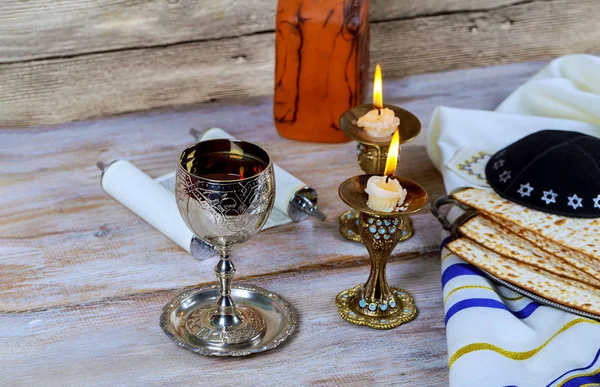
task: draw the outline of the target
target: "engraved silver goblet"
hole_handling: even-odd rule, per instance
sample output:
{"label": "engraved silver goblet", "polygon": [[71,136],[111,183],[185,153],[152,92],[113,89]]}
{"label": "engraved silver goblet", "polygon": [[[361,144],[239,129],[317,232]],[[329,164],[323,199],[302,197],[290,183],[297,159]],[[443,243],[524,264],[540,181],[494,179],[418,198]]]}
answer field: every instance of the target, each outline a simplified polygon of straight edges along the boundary
{"label": "engraved silver goblet", "polygon": [[[231,259],[232,248],[252,238],[264,225],[272,209],[275,195],[275,184],[273,166],[269,155],[261,148],[248,142],[232,140],[211,140],[192,145],[182,152],[177,169],[175,194],[180,214],[189,228],[198,238],[215,246],[221,258],[214,269],[219,285],[182,293],[166,306],[161,317],[161,325],[167,334],[181,345],[201,354],[239,356],[274,348],[291,334],[295,326],[294,314],[285,301],[275,294],[254,286],[246,285],[232,288],[232,280],[236,270]],[[238,298],[240,303],[236,304],[233,298]]]}

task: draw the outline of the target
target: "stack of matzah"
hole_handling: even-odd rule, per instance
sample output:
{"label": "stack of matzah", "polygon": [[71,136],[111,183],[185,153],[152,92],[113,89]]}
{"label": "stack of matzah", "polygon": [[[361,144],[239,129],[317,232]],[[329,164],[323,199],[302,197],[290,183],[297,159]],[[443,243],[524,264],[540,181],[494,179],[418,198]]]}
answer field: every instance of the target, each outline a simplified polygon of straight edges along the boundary
{"label": "stack of matzah", "polygon": [[469,189],[452,194],[455,199],[478,210],[479,214],[459,228],[463,237],[452,242],[447,246],[449,250],[474,265],[513,284],[547,299],[587,312],[600,315],[600,219],[584,219],[568,218],[532,210],[505,200],[492,191],[475,189]]}

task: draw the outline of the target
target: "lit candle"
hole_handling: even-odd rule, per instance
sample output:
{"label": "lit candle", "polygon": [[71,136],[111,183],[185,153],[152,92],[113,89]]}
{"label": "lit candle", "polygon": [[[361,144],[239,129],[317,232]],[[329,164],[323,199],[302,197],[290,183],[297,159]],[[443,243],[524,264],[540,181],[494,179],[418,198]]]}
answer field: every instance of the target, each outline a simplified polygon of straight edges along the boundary
{"label": "lit candle", "polygon": [[391,109],[385,108],[383,106],[382,85],[381,66],[377,64],[375,72],[373,90],[373,104],[375,108],[358,119],[357,124],[359,127],[364,128],[368,135],[375,138],[382,138],[390,136],[397,128],[399,126],[400,120]]}
{"label": "lit candle", "polygon": [[397,164],[399,149],[399,133],[396,129],[389,147],[384,176],[373,176],[369,178],[365,191],[368,195],[367,206],[375,211],[386,212],[393,212],[398,206],[402,205],[407,195],[407,190],[403,189],[398,180],[392,177],[395,172]]}

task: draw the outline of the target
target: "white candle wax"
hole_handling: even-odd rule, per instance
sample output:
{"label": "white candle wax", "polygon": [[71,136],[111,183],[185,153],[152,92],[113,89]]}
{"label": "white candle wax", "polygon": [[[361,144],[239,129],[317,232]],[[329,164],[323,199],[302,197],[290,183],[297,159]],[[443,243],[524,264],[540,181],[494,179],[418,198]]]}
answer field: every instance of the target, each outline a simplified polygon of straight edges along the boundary
{"label": "white candle wax", "polygon": [[375,211],[386,212],[391,212],[395,210],[397,206],[402,205],[407,195],[407,190],[403,189],[398,180],[384,176],[373,176],[368,180],[365,192],[369,195],[368,197],[367,206]]}
{"label": "white candle wax", "polygon": [[384,138],[389,136],[394,133],[394,132],[400,123],[400,119],[394,115],[393,109],[385,108],[373,109],[358,119],[357,124],[359,127],[364,128],[368,135],[375,138]]}

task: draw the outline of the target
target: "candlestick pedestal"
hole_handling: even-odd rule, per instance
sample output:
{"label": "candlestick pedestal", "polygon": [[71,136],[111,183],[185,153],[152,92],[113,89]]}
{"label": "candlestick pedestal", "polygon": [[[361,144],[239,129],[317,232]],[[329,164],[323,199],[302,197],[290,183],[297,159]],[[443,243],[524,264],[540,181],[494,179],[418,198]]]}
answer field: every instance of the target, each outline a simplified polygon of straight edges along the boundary
{"label": "candlestick pedestal", "polygon": [[402,288],[388,286],[386,275],[386,266],[391,253],[395,247],[403,238],[404,219],[408,219],[407,215],[418,211],[427,203],[427,195],[424,189],[416,183],[404,178],[394,176],[407,191],[407,196],[403,205],[404,211],[396,211],[388,213],[375,211],[367,206],[368,195],[364,191],[368,180],[372,175],[362,175],[348,179],[340,185],[339,192],[340,198],[358,213],[358,232],[369,253],[371,260],[370,274],[367,282],[339,293],[336,299],[336,303],[341,317],[353,324],[366,326],[377,329],[391,329],[414,319],[418,313],[411,294]]}
{"label": "candlestick pedestal", "polygon": [[[357,142],[357,156],[359,166],[365,173],[383,175],[390,143],[392,135],[382,138],[376,138],[369,136],[367,131],[357,126],[358,119],[375,108],[373,104],[364,104],[346,111],[340,118],[340,128],[348,137]],[[391,105],[384,105],[384,107],[393,110],[396,117],[400,118],[400,145],[411,141],[419,135],[421,128],[421,124],[417,117],[408,111],[399,107]],[[339,231],[346,239],[357,242],[361,242],[361,237],[359,223],[359,214],[353,210],[349,210],[339,216]],[[399,230],[400,234],[397,243],[407,240],[413,235],[412,222],[407,215],[403,219]]]}

